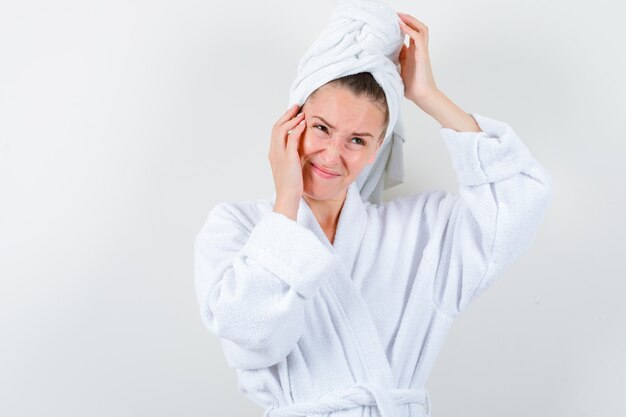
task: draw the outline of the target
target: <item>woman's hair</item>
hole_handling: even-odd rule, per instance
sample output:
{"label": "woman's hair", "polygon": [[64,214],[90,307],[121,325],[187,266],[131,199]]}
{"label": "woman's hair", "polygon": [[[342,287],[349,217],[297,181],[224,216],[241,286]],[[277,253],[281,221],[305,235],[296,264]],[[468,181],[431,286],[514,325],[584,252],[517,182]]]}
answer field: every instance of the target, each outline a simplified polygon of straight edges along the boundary
{"label": "woman's hair", "polygon": [[[327,82],[324,86],[329,85],[346,88],[356,96],[360,97],[363,96],[367,97],[380,106],[385,113],[384,128],[379,139],[379,143],[383,140],[386,134],[389,120],[389,112],[385,92],[375,79],[370,72],[360,72],[360,73],[344,76]],[[319,89],[319,88],[308,96],[312,98]]]}

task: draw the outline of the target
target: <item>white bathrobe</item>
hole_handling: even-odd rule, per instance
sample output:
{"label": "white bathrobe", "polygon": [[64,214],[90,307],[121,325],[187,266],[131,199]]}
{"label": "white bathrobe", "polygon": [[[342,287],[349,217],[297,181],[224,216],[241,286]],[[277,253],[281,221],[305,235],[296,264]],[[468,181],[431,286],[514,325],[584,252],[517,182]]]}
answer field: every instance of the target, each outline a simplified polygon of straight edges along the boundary
{"label": "white bathrobe", "polygon": [[301,199],[296,221],[272,210],[275,198],[237,203],[219,203],[212,209],[195,240],[195,284],[203,323],[219,338],[228,365],[237,370],[240,391],[265,409],[264,417],[301,416],[340,416],[423,417],[431,414],[430,399],[424,385],[454,319],[504,271],[532,242],[551,199],[552,181],[544,166],[540,165],[508,124],[471,112],[483,132],[459,132],[449,128],[439,128],[458,178],[459,192],[427,191],[377,204],[362,201],[355,183],[350,184],[338,221],[334,244],[330,243],[305,200]]}

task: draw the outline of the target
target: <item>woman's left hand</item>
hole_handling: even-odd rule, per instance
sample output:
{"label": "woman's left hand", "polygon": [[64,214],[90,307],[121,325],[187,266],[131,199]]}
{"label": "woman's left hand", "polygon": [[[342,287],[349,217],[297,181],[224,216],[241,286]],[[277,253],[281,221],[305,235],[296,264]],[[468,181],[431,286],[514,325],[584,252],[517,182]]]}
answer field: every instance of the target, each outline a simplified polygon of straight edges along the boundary
{"label": "woman's left hand", "polygon": [[404,43],[400,52],[399,59],[401,67],[401,77],[403,80],[405,88],[405,97],[419,106],[430,97],[439,91],[435,84],[430,62],[428,50],[428,28],[420,21],[410,15],[398,12],[400,20],[399,24],[404,33],[410,37],[408,49]]}

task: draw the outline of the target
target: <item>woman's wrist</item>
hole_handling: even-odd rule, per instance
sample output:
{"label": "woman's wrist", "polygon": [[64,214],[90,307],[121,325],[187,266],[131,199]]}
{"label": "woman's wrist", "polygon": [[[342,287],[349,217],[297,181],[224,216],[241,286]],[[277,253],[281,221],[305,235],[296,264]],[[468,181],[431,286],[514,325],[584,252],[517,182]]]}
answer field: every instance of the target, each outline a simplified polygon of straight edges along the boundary
{"label": "woman's wrist", "polygon": [[428,114],[440,123],[442,127],[452,129],[461,132],[480,132],[481,130],[473,117],[472,117],[448,98],[442,91],[438,90],[427,98],[416,103],[424,112]]}
{"label": "woman's wrist", "polygon": [[277,197],[273,210],[275,212],[280,213],[286,216],[294,221],[297,221],[297,214],[299,207],[299,201],[292,201],[290,200],[286,201]]}

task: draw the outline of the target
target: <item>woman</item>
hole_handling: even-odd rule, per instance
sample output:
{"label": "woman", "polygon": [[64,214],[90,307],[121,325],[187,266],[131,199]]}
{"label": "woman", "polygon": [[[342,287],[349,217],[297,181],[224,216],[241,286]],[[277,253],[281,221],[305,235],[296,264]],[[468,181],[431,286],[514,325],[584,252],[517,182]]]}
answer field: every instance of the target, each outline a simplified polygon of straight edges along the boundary
{"label": "woman", "polygon": [[551,197],[551,178],[507,124],[475,113],[468,114],[453,103],[435,86],[428,56],[428,28],[413,16],[400,14],[402,31],[411,38],[408,48],[403,44],[399,56],[406,97],[441,124],[441,131],[459,180],[459,194],[428,191],[378,204],[362,201],[355,179],[374,160],[388,129],[388,112],[384,92],[368,72],[335,79],[314,91],[301,108],[294,106],[279,118],[272,130],[269,156],[276,188],[275,199],[219,204],[212,210],[195,242],[195,280],[203,322],[220,340],[229,366],[237,370],[241,392],[267,409],[264,416],[352,416],[411,417],[431,415],[430,400],[424,385],[451,324],[473,299],[490,286],[505,267],[530,246]]}

